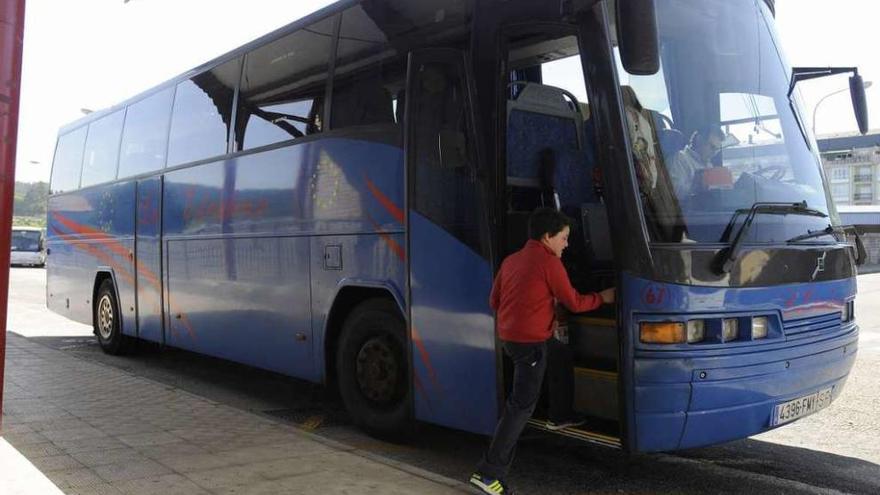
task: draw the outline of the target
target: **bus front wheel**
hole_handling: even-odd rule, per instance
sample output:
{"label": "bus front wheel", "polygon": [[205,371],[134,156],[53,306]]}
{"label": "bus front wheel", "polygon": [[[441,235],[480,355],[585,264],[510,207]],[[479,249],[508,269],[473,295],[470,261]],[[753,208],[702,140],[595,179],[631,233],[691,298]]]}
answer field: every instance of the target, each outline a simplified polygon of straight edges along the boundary
{"label": "bus front wheel", "polygon": [[95,300],[93,320],[94,332],[103,351],[108,354],[115,355],[123,354],[129,350],[131,338],[122,334],[121,327],[119,306],[113,282],[108,278],[102,282],[97,292]]}
{"label": "bus front wheel", "polygon": [[398,440],[403,439],[411,432],[413,426],[406,346],[405,323],[393,301],[381,299],[373,299],[360,304],[352,312],[345,321],[337,350],[337,376],[341,397],[354,422],[370,433],[381,437]]}

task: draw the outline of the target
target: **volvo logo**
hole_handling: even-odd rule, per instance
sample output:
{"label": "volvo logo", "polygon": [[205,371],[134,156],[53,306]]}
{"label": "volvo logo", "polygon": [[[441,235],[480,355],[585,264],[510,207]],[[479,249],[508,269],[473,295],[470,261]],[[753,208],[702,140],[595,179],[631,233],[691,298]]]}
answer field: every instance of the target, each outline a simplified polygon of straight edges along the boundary
{"label": "volvo logo", "polygon": [[813,280],[820,273],[825,271],[825,260],[828,253],[826,251],[821,256],[817,257],[816,267],[812,275]]}

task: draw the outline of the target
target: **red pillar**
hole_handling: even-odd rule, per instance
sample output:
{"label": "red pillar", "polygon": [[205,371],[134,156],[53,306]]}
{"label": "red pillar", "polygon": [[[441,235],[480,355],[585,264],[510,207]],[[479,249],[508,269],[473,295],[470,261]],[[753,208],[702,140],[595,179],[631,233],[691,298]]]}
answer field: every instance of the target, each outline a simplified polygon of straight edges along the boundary
{"label": "red pillar", "polygon": [[15,164],[21,79],[25,0],[0,0],[0,422],[2,422],[3,388],[5,363],[7,306],[10,258],[10,244],[14,188]]}

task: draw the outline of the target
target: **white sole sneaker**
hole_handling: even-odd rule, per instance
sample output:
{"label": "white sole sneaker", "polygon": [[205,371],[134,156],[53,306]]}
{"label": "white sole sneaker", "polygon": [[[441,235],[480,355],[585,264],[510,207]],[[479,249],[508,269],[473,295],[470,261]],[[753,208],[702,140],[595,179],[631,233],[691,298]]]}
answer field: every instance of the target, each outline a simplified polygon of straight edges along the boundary
{"label": "white sole sneaker", "polygon": [[556,431],[583,425],[586,422],[583,420],[573,420],[559,423],[555,423],[548,420],[545,424],[546,428],[552,431]]}

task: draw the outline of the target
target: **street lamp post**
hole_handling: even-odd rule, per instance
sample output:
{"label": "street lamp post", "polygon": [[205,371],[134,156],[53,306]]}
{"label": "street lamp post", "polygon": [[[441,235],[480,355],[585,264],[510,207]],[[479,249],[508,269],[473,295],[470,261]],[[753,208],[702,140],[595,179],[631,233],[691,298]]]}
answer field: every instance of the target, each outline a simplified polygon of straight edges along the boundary
{"label": "street lamp post", "polygon": [[[838,90],[834,91],[822,97],[817,103],[814,108],[812,118],[812,132],[815,138],[816,132],[816,117],[819,106],[828,98],[834,95],[844,92],[849,91],[849,88],[845,88]],[[872,81],[865,81],[863,85],[866,90],[872,86]]]}

